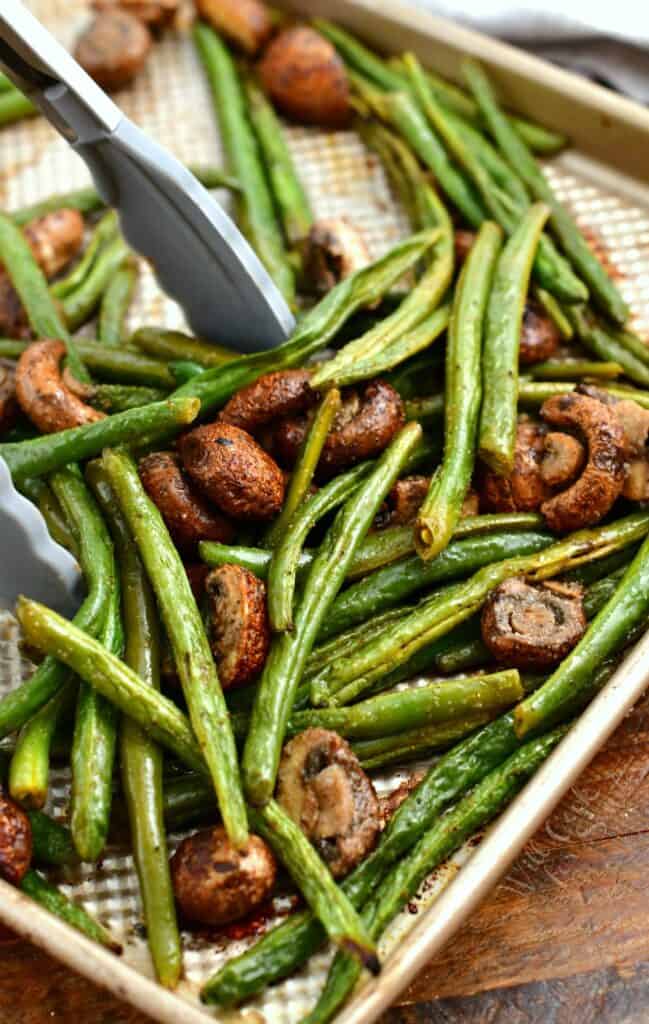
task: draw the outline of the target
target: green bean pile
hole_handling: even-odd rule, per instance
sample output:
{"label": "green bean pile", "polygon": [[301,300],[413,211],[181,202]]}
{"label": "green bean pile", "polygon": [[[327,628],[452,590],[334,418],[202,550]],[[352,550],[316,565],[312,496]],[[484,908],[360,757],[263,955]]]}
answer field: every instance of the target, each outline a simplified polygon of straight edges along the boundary
{"label": "green bean pile", "polygon": [[[293,334],[281,347],[246,355],[152,323],[131,326],[141,267],[97,193],[88,188],[0,214],[0,261],[25,317],[20,337],[0,337],[0,360],[15,371],[15,394],[0,398],[0,451],[18,488],[40,508],[52,537],[76,555],[86,594],[72,621],[24,595],[15,609],[26,643],[40,656],[34,675],[0,700],[2,798],[31,836],[31,858],[16,881],[26,894],[100,944],[120,948],[106,929],[47,880],[47,868],[99,862],[115,824],[128,823],[152,962],[160,984],[174,989],[184,974],[179,921],[225,924],[244,917],[271,895],[279,862],[305,904],[224,965],[201,990],[204,1002],[235,1007],[300,968],[328,939],[337,949],[324,990],[306,1020],[330,1021],[364,971],[380,972],[379,940],[431,871],[502,810],[546,759],[649,621],[649,348],[631,331],[626,301],[557,197],[538,160],[562,148],[560,136],[504,110],[484,70],[472,60],[462,66],[466,92],[424,68],[411,53],[385,60],[339,26],[319,20],[311,28],[346,82],[349,124],[376,155],[413,231],[376,259],[345,263],[340,225],[327,223],[335,242],[323,261],[334,278],[316,301],[317,200],[300,179],[275,92],[211,25],[198,21],[193,34],[222,134],[227,167],[194,169],[205,186],[232,190],[241,228],[298,316]],[[85,218],[86,243],[71,264],[50,277],[29,240],[29,227],[61,209]],[[427,772],[385,820],[368,772],[429,758]],[[215,919],[201,918],[219,886],[195,843],[216,842],[217,833],[235,904]],[[52,766],[64,762],[72,775],[66,826],[45,814]],[[238,468],[226,506],[227,452],[239,445],[264,468],[266,485]],[[34,113],[31,104],[0,76],[0,125]],[[169,860],[169,835],[202,825]],[[252,850],[268,864],[268,877],[254,877]],[[182,872],[193,875],[189,910]],[[158,491],[147,475],[163,464]]]}

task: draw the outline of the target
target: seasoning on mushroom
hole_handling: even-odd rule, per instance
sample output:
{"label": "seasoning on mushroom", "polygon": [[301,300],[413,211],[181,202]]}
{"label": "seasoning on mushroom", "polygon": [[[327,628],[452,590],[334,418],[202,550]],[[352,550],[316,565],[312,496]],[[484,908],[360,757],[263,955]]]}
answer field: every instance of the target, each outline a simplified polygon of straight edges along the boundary
{"label": "seasoning on mushroom", "polygon": [[309,283],[318,294],[327,293],[338,283],[364,267],[370,262],[369,252],[363,236],[355,225],[345,216],[320,219],[312,225],[305,245],[304,273]]}
{"label": "seasoning on mushroom", "polygon": [[112,8],[100,11],[78,39],[75,49],[75,56],[78,62],[97,83],[108,91],[118,90],[130,84],[143,68],[152,46],[152,37],[147,27],[136,16],[121,8]]}
{"label": "seasoning on mushroom", "polygon": [[30,866],[32,854],[32,833],[30,821],[25,812],[0,789],[0,876],[12,884],[17,885],[22,881]]}
{"label": "seasoning on mushroom", "polygon": [[179,439],[178,448],[184,469],[201,491],[227,515],[235,519],[265,520],[274,518],[280,510],[284,500],[285,482],[282,472],[275,462],[248,433],[227,423],[216,422],[190,431]]}
{"label": "seasoning on mushroom", "polygon": [[468,254],[475,240],[476,236],[475,232],[463,229],[455,229],[454,236],[455,257],[457,265],[462,265]]}
{"label": "seasoning on mushroom", "polygon": [[16,395],[15,371],[13,366],[0,364],[0,435],[4,434],[14,426],[19,412],[19,407]]}
{"label": "seasoning on mushroom", "polygon": [[551,667],[561,661],[581,639],[587,627],[583,604],[583,589],[577,585],[550,581],[534,585],[516,577],[504,582],[492,592],[484,607],[481,622],[482,636],[485,644],[499,663],[522,669]]}
{"label": "seasoning on mushroom", "polygon": [[209,925],[222,925],[242,918],[270,897],[274,886],[277,872],[276,861],[271,851],[261,838],[251,833],[244,850],[236,850],[221,825],[195,833],[181,842],[171,859],[170,866],[175,898],[182,916],[188,921]]}
{"label": "seasoning on mushroom", "polygon": [[196,7],[199,15],[211,24],[215,29],[249,56],[255,56],[266,43],[273,32],[273,22],[269,9],[259,0],[196,0]]}
{"label": "seasoning on mushroom", "polygon": [[308,370],[297,369],[273,372],[261,376],[250,385],[237,391],[224,407],[219,416],[221,422],[228,423],[254,435],[261,428],[274,420],[302,413],[316,404],[318,400],[318,393],[310,388],[309,382],[311,374]]}
{"label": "seasoning on mushroom", "polygon": [[519,361],[522,365],[529,365],[547,360],[554,354],[560,343],[561,337],[557,326],[536,301],[528,299],[525,306],[520,338]]}
{"label": "seasoning on mushroom", "polygon": [[375,519],[375,526],[382,529],[390,526],[405,525],[414,522],[421,505],[428,492],[430,484],[430,477],[421,475],[412,475],[398,480],[388,493],[383,507]]}
{"label": "seasoning on mushroom", "polygon": [[212,570],[206,578],[206,591],[209,599],[210,633],[212,648],[222,686],[227,689],[245,685],[253,680],[263,668],[270,645],[270,629],[267,612],[265,584],[245,568],[232,564],[225,564]]}
{"label": "seasoning on mushroom", "polygon": [[649,451],[646,446],[649,436],[649,412],[632,399],[619,399],[607,392],[592,385],[581,384],[576,389],[577,393],[586,395],[599,401],[611,408],[623,430],[626,462],[623,496],[632,501],[649,501]]}
{"label": "seasoning on mushroom", "polygon": [[308,26],[294,26],[281,31],[268,46],[258,66],[259,74],[265,90],[279,110],[287,116],[299,122],[333,128],[347,125],[351,114],[349,82],[344,65],[334,46],[316,31]]}
{"label": "seasoning on mushroom", "polygon": [[548,433],[544,439],[544,452],[541,464],[541,476],[544,482],[551,488],[563,487],[573,482],[582,470],[586,460],[586,453],[584,447],[578,439],[569,434],[554,431]]}
{"label": "seasoning on mushroom", "polygon": [[133,16],[152,29],[161,29],[168,25],[174,18],[180,8],[180,0],[93,0],[93,8],[98,11],[122,9]]}
{"label": "seasoning on mushroom", "polygon": [[32,343],[21,355],[16,368],[16,394],[21,408],[33,423],[44,433],[51,433],[104,419],[104,415],[83,402],[64,381],[60,366],[66,352],[65,344],[57,340],[48,339]]}
{"label": "seasoning on mushroom", "polygon": [[526,418],[519,420],[517,427],[514,468],[509,478],[501,476],[482,466],[478,469],[477,480],[481,510],[485,512],[530,512],[538,510],[551,493],[541,474],[541,466],[545,450],[545,436],[548,430],[542,425]]}
{"label": "seasoning on mushroom", "polygon": [[369,853],[375,844],[381,827],[381,816],[378,801],[371,781],[366,775],[348,743],[334,732],[319,728],[310,728],[294,737],[283,749],[278,776],[277,799],[289,815],[303,830],[328,865],[335,878],[344,876]]}

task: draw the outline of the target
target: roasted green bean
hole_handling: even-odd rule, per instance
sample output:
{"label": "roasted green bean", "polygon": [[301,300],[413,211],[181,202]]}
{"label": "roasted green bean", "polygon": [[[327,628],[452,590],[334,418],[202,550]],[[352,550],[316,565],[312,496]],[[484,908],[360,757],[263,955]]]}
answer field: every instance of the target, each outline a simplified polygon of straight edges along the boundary
{"label": "roasted green bean", "polygon": [[158,359],[193,362],[201,367],[217,367],[236,358],[236,353],[219,345],[205,342],[180,332],[154,327],[145,327],[137,330],[130,338],[130,343]]}
{"label": "roasted green bean", "polygon": [[80,284],[62,298],[61,306],[67,325],[71,330],[75,330],[88,321],[102,301],[102,298],[113,278],[125,264],[129,257],[129,249],[119,234],[100,248],[88,273]]}
{"label": "roasted green bean", "polygon": [[[176,380],[168,366],[160,360],[147,358],[134,351],[107,347],[99,343],[84,339],[77,342],[76,346],[84,362],[98,378],[135,385],[154,386],[169,389],[174,387]],[[18,359],[28,346],[26,342],[12,339],[0,339],[0,357]]]}
{"label": "roasted green bean", "polygon": [[115,273],[108,285],[101,299],[99,317],[98,335],[101,342],[106,345],[119,346],[126,337],[126,320],[138,279],[138,270],[136,262],[127,260]]}

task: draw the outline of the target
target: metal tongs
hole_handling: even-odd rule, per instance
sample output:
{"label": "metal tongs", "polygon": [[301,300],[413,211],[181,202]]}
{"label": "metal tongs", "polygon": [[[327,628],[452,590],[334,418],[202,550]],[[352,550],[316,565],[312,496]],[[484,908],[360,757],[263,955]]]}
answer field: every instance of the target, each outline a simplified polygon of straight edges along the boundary
{"label": "metal tongs", "polygon": [[[164,290],[181,304],[194,331],[202,337],[223,342],[243,352],[274,347],[286,339],[295,324],[291,311],[258,258],[223,209],[183,165],[133,124],[18,0],[2,0],[0,7],[0,65],[18,88],[28,96],[86,163],[104,201],[118,210],[124,236],[133,247],[150,261]],[[38,513],[15,491],[4,462],[0,458],[0,607],[12,607],[19,592],[34,593],[35,582],[44,576],[49,582],[49,603],[65,609],[76,601],[70,586],[70,556],[54,542],[44,543],[45,529]]]}

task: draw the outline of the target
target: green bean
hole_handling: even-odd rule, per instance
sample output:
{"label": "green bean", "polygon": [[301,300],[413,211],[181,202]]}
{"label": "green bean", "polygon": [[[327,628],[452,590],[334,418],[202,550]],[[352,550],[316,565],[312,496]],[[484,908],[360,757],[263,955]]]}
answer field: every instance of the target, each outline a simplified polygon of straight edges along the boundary
{"label": "green bean", "polygon": [[281,217],[286,240],[291,248],[306,240],[313,222],[313,215],[306,193],[299,180],[296,169],[284,136],[284,130],[272,106],[251,76],[246,76],[244,82],[248,113],[261,151],[276,204]]}
{"label": "green bean", "polygon": [[253,826],[269,844],[277,856],[285,866],[309,905],[324,927],[328,936],[338,947],[346,950],[364,966],[374,973],[378,973],[380,968],[374,945],[370,942],[357,914],[341,888],[337,886],[324,862],[316,852],[302,830],[273,799],[269,799],[262,809],[254,811],[251,815]]}
{"label": "green bean", "polygon": [[487,306],[483,358],[483,394],[479,430],[478,453],[482,461],[500,476],[507,476],[513,472],[517,422],[518,384],[518,361],[521,329],[531,270],[541,233],[549,212],[548,207],[539,203],[530,207],[504,247],[496,265],[491,292]]}
{"label": "green bean", "polygon": [[116,211],[111,210],[103,216],[94,229],[92,236],[81,258],[67,275],[59,279],[51,286],[50,291],[53,296],[58,299],[63,299],[82,285],[94,265],[100,251],[110,242],[116,238],[119,230],[119,223]]}
{"label": "green bean", "polygon": [[124,240],[118,235],[98,252],[96,259],[88,274],[80,285],[62,299],[62,310],[69,328],[74,330],[88,321],[102,301],[102,298],[115,274],[122,268],[129,256],[129,250]]}
{"label": "green bean", "polygon": [[605,577],[617,572],[621,568],[626,568],[636,555],[640,546],[640,542],[628,546],[605,557],[596,561],[583,564],[566,573],[563,578],[569,582],[575,582],[585,587],[589,587]]}
{"label": "green bean", "polygon": [[[407,607],[403,606],[376,615],[348,629],[334,638],[319,644],[312,652],[307,661],[302,679],[307,682],[325,666],[343,654],[352,651],[357,647],[359,640],[367,640],[370,636],[381,632],[386,623],[390,623],[395,621],[412,610],[412,606]],[[298,696],[294,704],[294,708],[301,708],[310,704],[308,691],[308,687],[303,684],[298,688]]]}
{"label": "green bean", "polygon": [[588,620],[593,619],[610,599],[612,598],[624,575],[624,569],[619,569],[614,573],[599,580],[590,586],[584,596],[583,603],[585,615]]}
{"label": "green bean", "polygon": [[164,779],[162,801],[165,825],[168,831],[178,831],[202,821],[208,815],[213,822],[217,808],[213,788],[205,777],[193,773],[182,775],[178,778]]}
{"label": "green bean", "polygon": [[102,343],[111,346],[119,346],[126,335],[126,320],[138,279],[138,268],[135,260],[125,262],[123,266],[118,269],[106,289],[101,301],[100,307],[98,335]]}
{"label": "green bean", "polygon": [[599,612],[580,641],[540,689],[520,704],[515,713],[517,734],[522,737],[550,721],[559,720],[567,702],[573,699],[576,693],[587,685],[596,667],[622,647],[628,635],[646,616],[649,609],[649,541],[645,540],[612,597]]}
{"label": "green bean", "polygon": [[[202,560],[210,566],[218,566],[226,564],[232,564],[239,565],[247,569],[259,578],[265,580],[267,576],[272,557],[272,552],[266,549],[251,547],[228,545],[215,542],[200,542],[199,547],[199,553]],[[312,552],[303,552],[299,558],[298,569],[310,565],[312,561]]]}
{"label": "green bean", "polygon": [[179,361],[189,361],[197,364],[201,367],[217,367],[236,358],[236,353],[222,346],[202,341],[181,332],[154,327],[145,327],[137,330],[130,338],[130,344],[159,359]]}
{"label": "green bean", "polygon": [[73,679],[67,681],[61,688],[23,727],[18,736],[12,757],[9,776],[9,790],[11,797],[24,807],[39,809],[45,805],[48,792],[51,747],[57,725],[73,706],[78,687]]}
{"label": "green bean", "polygon": [[[379,121],[371,121],[359,116],[354,119],[353,127],[367,147],[375,151],[380,159],[391,186],[405,210],[413,230],[421,227],[415,183],[423,184],[424,177],[419,164],[415,156],[399,137]],[[403,163],[402,156],[407,153],[406,160],[414,166],[414,176]],[[395,145],[399,142],[399,148]]]}
{"label": "green bean", "polygon": [[280,753],[288,716],[304,666],[331,603],[340,588],[359,542],[365,534],[386,494],[398,476],[408,456],[421,438],[421,430],[417,425],[409,424],[400,431],[354,494],[348,498],[322,543],[305,581],[293,631],[278,635],[274,641],[257,691],[250,730],[247,738],[242,761],[244,781],[249,799],[256,804],[264,804],[273,792]]}
{"label": "green bean", "polygon": [[179,555],[170,537],[159,512],[142,487],[135,464],[126,453],[108,450],[103,453],[102,465],[134,538],[156,596],[165,628],[169,637],[193,728],[210,771],[226,830],[234,844],[241,847],[247,840],[247,820],[240,784],[235,743],[230,726],[227,709],[201,618]]}
{"label": "green bean", "polygon": [[[376,900],[364,910],[362,918],[369,928],[372,936],[377,939],[406,903],[415,896],[420,885],[428,875],[462,845],[469,837],[495,817],[516,795],[568,731],[562,727],[521,747],[481,782],[476,789],[425,833],[406,858],[394,866],[382,883]],[[350,992],[361,972],[355,961],[339,953],[333,963],[323,991],[315,1007],[305,1019],[308,1024],[323,1024],[331,1018]]]}
{"label": "green bean", "polygon": [[[576,381],[541,381],[521,380],[519,391],[519,404],[524,407],[536,408],[553,396],[565,394],[574,390],[577,386]],[[632,399],[644,408],[649,408],[649,391],[644,391],[602,383],[598,384],[599,389],[617,398],[624,399]],[[420,411],[425,408],[422,404]]]}
{"label": "green bean", "polygon": [[581,276],[591,291],[593,299],[614,321],[624,324],[628,316],[628,307],[615,285],[591,250],[570,214],[558,200],[539,166],[525,143],[511,127],[507,119],[500,109],[491,86],[481,67],[475,61],[467,60],[463,65],[464,75],[491,133],[509,162],[536,198],[549,206],[551,211],[551,224],[563,247]]}
{"label": "green bean", "polygon": [[90,379],[72,341],[68,332],[50,295],[45,277],[37,263],[26,239],[22,232],[7,215],[0,213],[0,259],[20,299],[34,334],[38,338],[56,338],[65,342],[68,362],[71,371],[78,380],[86,382]]}
{"label": "green bean", "polygon": [[0,92],[5,92],[13,90],[16,88],[9,77],[3,73],[0,73]]}
{"label": "green bean", "polygon": [[204,367],[194,362],[187,360],[182,360],[178,361],[171,361],[167,364],[175,379],[176,384],[180,386],[204,372]]}
{"label": "green bean", "polygon": [[535,364],[529,368],[533,379],[544,380],[558,380],[570,378],[574,381],[580,381],[584,378],[593,377],[607,379],[614,379],[620,376],[624,371],[622,366],[615,362],[604,362],[575,359],[551,359]]}
{"label": "green bean", "polygon": [[36,115],[40,113],[31,101],[17,89],[11,88],[0,93],[0,126],[8,125]]}
{"label": "green bean", "polygon": [[405,407],[406,419],[410,421],[417,421],[422,423],[435,422],[444,417],[445,408],[444,393],[439,393],[421,398],[416,398],[405,401]]}
{"label": "green bean", "polygon": [[608,332],[616,342],[626,349],[641,362],[649,365],[649,344],[633,332],[627,328],[623,329],[613,328],[608,327]]}
{"label": "green bean", "polygon": [[[60,484],[58,495],[66,516],[73,527],[79,543],[79,559],[87,591],[87,595],[74,619],[75,625],[96,635],[103,626],[106,605],[112,585],[112,563],[110,541],[101,516],[91,496],[77,473],[67,467],[56,475]],[[0,735],[5,736],[26,724],[63,686],[69,676],[66,668],[52,658],[45,658],[32,677],[0,700]]]}
{"label": "green bean", "polygon": [[37,865],[48,865],[61,867],[76,864],[78,860],[69,829],[40,810],[32,810],[27,812],[31,824],[32,836],[33,860]]}
{"label": "green bean", "polygon": [[481,229],[463,267],[455,292],[447,342],[445,447],[442,465],[437,469],[415,524],[415,543],[420,557],[429,560],[439,553],[447,544],[457,523],[473,471],[481,393],[481,366],[482,324],[492,277],[503,234],[497,225],[487,221]]}
{"label": "green bean", "polygon": [[410,761],[423,759],[450,748],[457,742],[484,725],[496,715],[485,711],[472,713],[465,717],[401,732],[397,734],[376,739],[355,742],[352,746],[355,753],[365,771],[374,771],[398,764],[402,765]]}
{"label": "green bean", "polygon": [[54,540],[73,554],[78,559],[79,555],[77,541],[67,521],[59,503],[49,486],[43,482],[42,488],[39,495],[37,504],[46,524],[48,531]]}
{"label": "green bean", "polygon": [[[77,342],[76,346],[84,362],[98,378],[131,384],[147,385],[170,389],[175,386],[175,378],[166,364],[156,359],[149,359],[135,352],[124,349],[113,349],[96,342],[83,339]],[[18,359],[28,346],[27,342],[9,339],[0,339],[0,357]]]}
{"label": "green bean", "polygon": [[[148,942],[157,976],[163,985],[174,988],[178,981],[182,968],[182,956],[168,862],[167,845],[162,812],[162,753],[134,721],[126,717],[121,726],[120,751],[122,786],[128,813],[134,856],[143,903]],[[88,466],[87,475],[99,502],[108,519],[116,547],[119,566],[126,637],[124,660],[146,685],[159,690],[159,628],[154,596],[127,526],[118,511],[114,495],[98,461]]]}
{"label": "green bean", "polygon": [[40,874],[31,868],[20,883],[20,888],[24,893],[51,913],[84,934],[88,937],[116,953],[121,953],[122,947],[104,927],[92,917],[79,905],[68,899],[62,892],[52,885]]}
{"label": "green bean", "polygon": [[295,300],[295,286],[294,275],[284,247],[281,229],[277,221],[257,142],[247,115],[243,90],[234,62],[224,43],[206,23],[198,23],[194,29],[194,40],[212,91],[221,129],[221,134],[229,168],[239,181],[241,192],[238,197],[242,224],[253,247],[289,303]]}
{"label": "green bean", "polygon": [[585,347],[596,354],[600,360],[617,362],[623,367],[625,375],[635,383],[645,387],[649,386],[649,366],[646,361],[641,360],[623,344],[618,340],[618,336],[614,335],[601,325],[583,308],[569,308],[565,310],[575,330],[576,335]]}
{"label": "green bean", "polygon": [[493,180],[494,184],[521,208],[525,208],[529,203],[528,195],[522,183],[499,153],[482,132],[446,108],[446,117],[464,142],[483,166]]}
{"label": "green bean", "polygon": [[198,413],[200,405],[199,400],[188,397],[171,398],[165,401],[127,411],[93,423],[23,442],[0,444],[0,455],[7,462],[15,482],[19,483],[26,478],[47,474],[73,461],[82,460],[97,455],[103,448],[117,444],[141,441],[144,436],[151,437],[162,436],[192,422]]}
{"label": "green bean", "polygon": [[570,341],[574,335],[574,330],[568,318],[564,312],[560,304],[553,295],[537,285],[534,289],[534,295],[535,297],[557,328],[563,340]]}
{"label": "green bean", "polygon": [[98,384],[93,386],[91,401],[95,407],[114,413],[122,412],[148,405],[165,399],[168,392],[162,389],[143,386],[135,386],[119,384]]}
{"label": "green bean", "polygon": [[[317,410],[309,430],[305,436],[292,473],[281,512],[265,535],[264,544],[271,549],[277,546],[285,537],[295,514],[306,501],[321,454],[334,418],[341,408],[340,392],[334,388],[326,393]],[[272,628],[276,631],[291,628],[292,614],[292,594],[287,598],[286,590],[281,587],[281,600],[277,603],[279,595],[270,588],[268,594],[268,608]]]}

